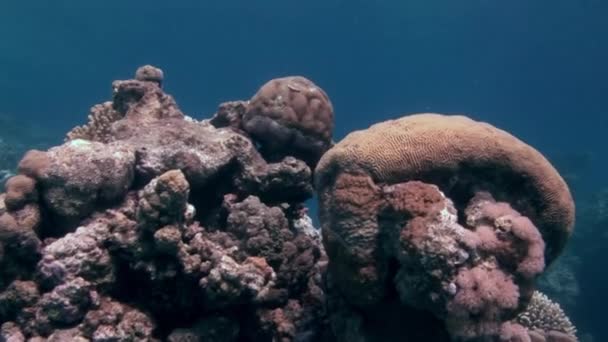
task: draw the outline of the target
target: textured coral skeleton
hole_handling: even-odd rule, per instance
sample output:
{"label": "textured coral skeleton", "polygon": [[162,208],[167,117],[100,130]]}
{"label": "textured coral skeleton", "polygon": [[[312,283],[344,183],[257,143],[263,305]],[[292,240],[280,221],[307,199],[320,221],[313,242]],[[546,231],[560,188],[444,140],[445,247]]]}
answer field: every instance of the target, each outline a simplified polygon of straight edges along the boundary
{"label": "textured coral skeleton", "polygon": [[[277,78],[266,83],[248,100],[222,103],[212,118],[200,121],[188,117],[163,89],[164,72],[148,64],[138,69],[132,79],[112,82],[112,100],[92,107],[87,123],[70,131],[61,146],[27,152],[19,163],[18,174],[8,180],[0,201],[0,341],[474,341],[576,341],[576,330],[559,307],[534,290],[536,278],[558,257],[572,232],[574,208],[568,187],[539,152],[502,130],[461,116],[422,114],[380,123],[333,143],[334,112],[328,95],[312,81],[300,76]],[[315,229],[303,203],[315,193],[319,194],[321,230]]]}
{"label": "textured coral skeleton", "polygon": [[268,163],[257,150],[250,137],[230,127],[216,128],[208,121],[196,121],[184,115],[171,96],[162,91],[163,71],[150,65],[137,70],[134,80],[114,81],[112,85],[112,100],[93,107],[88,123],[69,132],[64,144],[44,151],[30,150],[19,163],[19,174],[8,181],[0,218],[0,340],[97,341],[174,341],[293,340],[302,336],[314,339],[322,332],[323,316],[321,277],[324,256],[318,237],[306,219],[303,202],[312,196],[311,170],[304,161],[287,155]]}

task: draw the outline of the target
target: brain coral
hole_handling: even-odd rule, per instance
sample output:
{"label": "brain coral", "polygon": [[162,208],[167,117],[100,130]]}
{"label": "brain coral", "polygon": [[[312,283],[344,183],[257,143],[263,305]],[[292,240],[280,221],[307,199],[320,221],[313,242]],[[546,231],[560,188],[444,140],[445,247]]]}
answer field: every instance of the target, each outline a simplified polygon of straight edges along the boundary
{"label": "brain coral", "polygon": [[311,81],[301,76],[290,76],[271,80],[262,86],[249,102],[247,110],[244,114],[242,120],[243,129],[251,135],[261,146],[266,155],[275,155],[283,156],[287,154],[302,158],[310,164],[315,164],[323,153],[330,147],[334,121],[333,107],[326,93]]}
{"label": "brain coral", "polygon": [[540,230],[547,245],[546,258],[549,263],[560,253],[572,232],[574,221],[574,203],[567,185],[555,169],[538,151],[506,132],[483,122],[477,122],[464,116],[448,116],[437,114],[418,114],[376,124],[365,130],[351,133],[323,156],[316,169],[316,186],[322,189],[333,179],[338,171],[363,172],[370,175],[376,183],[393,183],[416,180],[437,184],[449,197],[464,203],[479,189],[489,190],[496,198],[513,204],[516,209],[533,220]]}
{"label": "brain coral", "polygon": [[[516,336],[522,329],[504,325],[523,309],[533,293],[535,279],[561,251],[572,230],[574,207],[568,188],[557,172],[540,153],[511,135],[488,124],[477,122],[463,116],[448,116],[436,114],[421,114],[377,124],[366,130],[352,133],[325,154],[316,167],[316,187],[319,193],[323,241],[329,258],[328,277],[336,285],[331,295],[341,297],[366,318],[386,302],[400,302],[403,306],[432,313],[444,323],[448,333],[458,340],[497,338],[501,334]],[[344,335],[343,328],[351,323],[334,327],[335,335]],[[361,324],[370,328],[368,321]]]}

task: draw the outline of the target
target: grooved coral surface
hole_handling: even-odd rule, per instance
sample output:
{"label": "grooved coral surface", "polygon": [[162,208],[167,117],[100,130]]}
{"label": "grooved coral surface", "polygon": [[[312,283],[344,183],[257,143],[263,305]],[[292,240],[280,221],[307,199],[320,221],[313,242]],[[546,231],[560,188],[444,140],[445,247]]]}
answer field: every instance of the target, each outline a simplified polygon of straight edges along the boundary
{"label": "grooved coral surface", "polygon": [[516,209],[531,219],[540,229],[547,244],[547,258],[549,263],[560,253],[572,231],[574,223],[574,203],[566,183],[549,162],[536,150],[510,134],[489,124],[475,121],[465,116],[426,113],[407,116],[373,125],[367,129],[350,133],[323,156],[316,169],[316,185],[321,189],[331,182],[337,172],[362,172],[369,175],[375,182],[388,184],[413,180],[419,180],[438,185],[453,200],[470,198],[474,190],[490,190],[497,199],[512,202]]}
{"label": "grooved coral surface", "polygon": [[[343,302],[341,319],[331,312],[332,327],[337,336],[347,336],[355,326],[359,336],[374,336],[389,328],[389,308],[395,304],[397,311],[418,310],[431,314],[443,323],[442,328],[455,340],[488,341],[528,339],[524,327],[508,323],[524,309],[534,290],[535,280],[544,270],[546,265],[558,256],[572,231],[574,207],[569,189],[555,169],[538,151],[508,133],[493,126],[464,117],[435,114],[419,114],[377,124],[365,130],[352,133],[339,142],[322,157],[315,171],[315,185],[319,195],[323,241],[328,257],[328,278],[333,285],[328,290],[330,301]],[[407,321],[397,328],[399,336],[409,336]]]}

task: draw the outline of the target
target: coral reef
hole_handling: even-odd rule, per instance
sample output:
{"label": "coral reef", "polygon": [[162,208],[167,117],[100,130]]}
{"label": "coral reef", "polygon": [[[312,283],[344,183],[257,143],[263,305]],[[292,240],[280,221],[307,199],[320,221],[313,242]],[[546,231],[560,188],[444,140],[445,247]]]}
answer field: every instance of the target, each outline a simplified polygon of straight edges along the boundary
{"label": "coral reef", "polygon": [[122,117],[120,113],[116,111],[112,108],[113,103],[110,101],[104,103],[95,105],[90,109],[90,113],[88,117],[89,123],[85,125],[73,128],[67,135],[67,139],[73,140],[78,139],[84,139],[101,142],[107,142],[112,138],[111,125]]}
{"label": "coral reef", "polygon": [[[572,341],[576,332],[560,309],[535,291],[535,281],[560,253],[572,231],[574,208],[568,188],[558,174],[539,153],[507,133],[460,116],[418,115],[373,126],[369,130],[355,133],[333,146],[333,108],[327,94],[311,81],[299,76],[274,79],[263,85],[249,101],[224,102],[211,119],[199,121],[185,115],[172,97],[163,90],[164,72],[149,64],[136,70],[134,79],[112,82],[112,100],[93,107],[86,125],[72,129],[61,146],[27,151],[0,197],[0,341],[361,341],[462,341]],[[315,229],[304,205],[318,191],[322,231]]]}
{"label": "coral reef", "polygon": [[137,70],[135,79],[113,82],[113,100],[93,107],[88,124],[70,131],[64,144],[45,150],[30,150],[20,161],[17,175],[9,179],[6,191],[0,198],[0,341],[142,341],[169,340],[242,341],[315,340],[324,331],[325,313],[322,279],[325,258],[318,233],[307,218],[303,202],[312,196],[312,173],[306,162],[289,155],[271,162],[263,157],[250,137],[229,127],[217,129],[207,121],[196,121],[184,115],[171,96],[161,89],[163,71],[149,65]]}
{"label": "coral reef", "polygon": [[[536,279],[562,250],[571,233],[574,219],[574,206],[569,190],[559,175],[539,153],[507,133],[487,124],[476,122],[465,117],[421,114],[377,124],[366,130],[352,133],[324,154],[315,171],[324,246],[329,257],[328,274],[335,286],[327,289],[330,297],[339,297],[344,311],[355,311],[352,321],[344,324],[346,314],[332,315],[332,326],[337,336],[346,336],[354,325],[362,328],[358,333],[362,341],[375,340],[374,335],[386,327],[367,324],[365,319],[389,302],[398,301],[401,306],[431,313],[443,323],[435,324],[434,329],[445,329],[452,339],[469,340],[483,339],[514,341],[530,338],[522,327],[509,321],[525,308],[533,293]],[[399,334],[407,337],[412,327],[404,323]]]}

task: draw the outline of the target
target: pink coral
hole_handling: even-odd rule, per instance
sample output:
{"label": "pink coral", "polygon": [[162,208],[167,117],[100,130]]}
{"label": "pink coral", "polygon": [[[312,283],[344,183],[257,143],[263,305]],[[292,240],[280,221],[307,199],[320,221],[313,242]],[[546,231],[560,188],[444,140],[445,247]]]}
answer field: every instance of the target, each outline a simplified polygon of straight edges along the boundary
{"label": "pink coral", "polygon": [[[504,315],[512,312],[517,308],[519,300],[519,290],[513,279],[503,271],[482,265],[467,269],[462,269],[458,274],[455,281],[457,292],[447,306],[448,314],[447,323],[454,334],[467,336],[468,335],[476,336],[486,334],[486,331],[477,331],[480,329],[494,331],[498,329],[494,324],[498,325],[505,319]],[[481,322],[486,324],[477,324]]]}
{"label": "pink coral", "polygon": [[507,203],[496,202],[488,193],[481,192],[474,197],[466,210],[468,225],[476,227],[476,231],[479,238],[479,249],[484,252],[497,254],[500,262],[507,264],[515,261],[516,273],[527,279],[531,279],[541,273],[545,267],[545,260],[544,256],[545,244],[539,231],[527,217],[522,216]]}
{"label": "pink coral", "polygon": [[510,322],[507,322],[502,325],[499,338],[501,342],[532,342],[531,338],[526,328],[518,324]]}
{"label": "pink coral", "polygon": [[[447,304],[447,323],[452,334],[466,337],[494,334],[501,331],[500,324],[510,318],[527,298],[532,289],[531,280],[542,272],[545,266],[544,257],[545,244],[539,231],[527,217],[522,216],[507,203],[495,201],[490,194],[481,192],[474,196],[465,210],[468,226],[475,234],[472,246],[485,261],[467,269],[460,269],[454,281],[457,289],[455,295]],[[518,338],[506,341],[519,341]]]}

